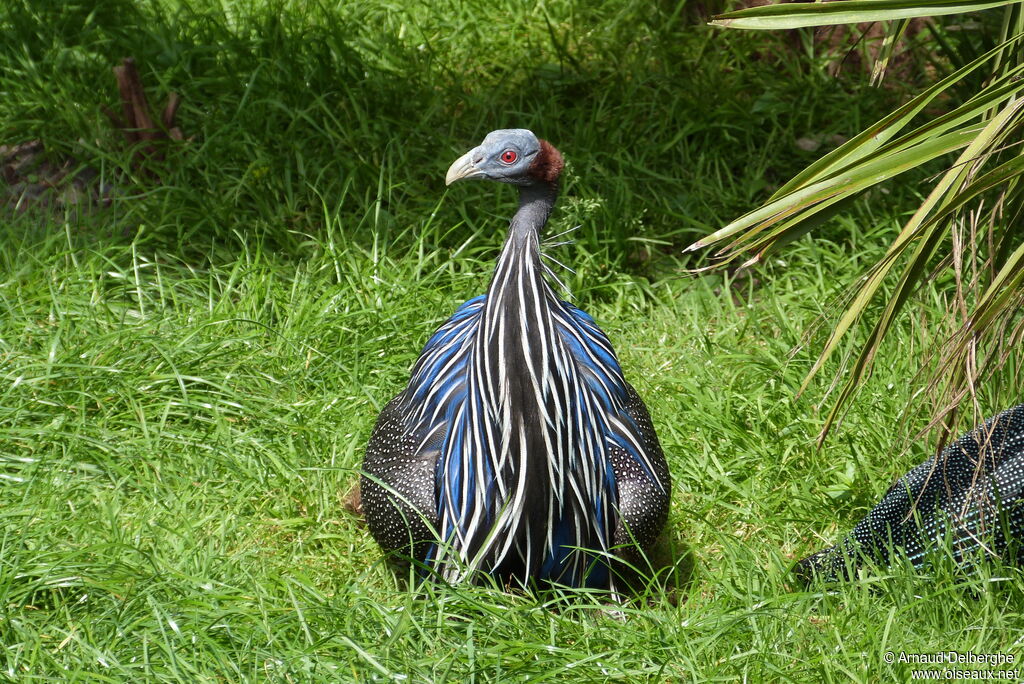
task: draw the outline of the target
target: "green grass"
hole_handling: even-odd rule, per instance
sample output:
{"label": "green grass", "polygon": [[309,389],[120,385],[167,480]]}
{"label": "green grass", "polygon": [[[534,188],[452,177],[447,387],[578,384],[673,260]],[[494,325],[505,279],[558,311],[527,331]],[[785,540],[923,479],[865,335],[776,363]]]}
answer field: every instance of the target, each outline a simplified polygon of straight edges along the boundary
{"label": "green grass", "polygon": [[[919,363],[920,331],[900,330],[848,419],[820,452],[814,447],[825,386],[793,399],[816,349],[790,352],[860,268],[880,253],[878,235],[897,223],[878,195],[829,227],[829,239],[799,242],[747,280],[683,276],[677,248],[685,239],[742,211],[810,158],[792,145],[795,136],[859,131],[885,96],[827,80],[773,37],[715,33],[688,22],[686,7],[619,1],[597,10],[586,4],[459,3],[328,6],[281,2],[254,10],[197,1],[171,11],[156,3],[104,3],[98,12],[27,3],[0,10],[0,28],[22,39],[0,46],[0,128],[7,143],[36,137],[103,170],[125,193],[108,210],[3,214],[0,223],[0,673],[18,681],[349,681],[715,680],[884,681],[907,678],[909,667],[884,663],[884,652],[955,650],[1023,655],[1024,575],[999,567],[959,582],[946,567],[916,576],[901,570],[835,590],[793,590],[785,574],[795,559],[832,541],[864,514],[897,476],[930,453],[926,443],[902,449],[902,438],[922,425],[900,423]],[[582,224],[573,244],[555,249],[578,305],[594,315],[616,345],[628,377],[647,400],[675,478],[667,545],[681,569],[667,589],[653,589],[614,617],[599,594],[565,602],[472,587],[402,590],[359,520],[342,507],[377,412],[403,385],[421,345],[457,305],[485,288],[513,201],[510,190],[481,184],[442,189],[446,165],[493,127],[530,126],[562,148],[571,164],[554,231]],[[155,101],[171,88],[185,96],[179,125],[196,139],[171,151],[158,186],[120,177],[129,160],[97,109],[117,100],[109,66],[128,53],[138,57]],[[996,411],[1018,397],[1009,387],[992,386],[982,402]],[[946,305],[938,288],[921,293],[935,315]]]}

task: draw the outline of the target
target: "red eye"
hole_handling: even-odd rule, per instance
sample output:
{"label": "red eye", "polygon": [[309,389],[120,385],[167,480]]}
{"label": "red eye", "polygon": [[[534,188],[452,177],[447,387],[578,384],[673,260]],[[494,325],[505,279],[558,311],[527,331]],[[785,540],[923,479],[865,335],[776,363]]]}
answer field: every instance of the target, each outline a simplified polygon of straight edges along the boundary
{"label": "red eye", "polygon": [[518,158],[517,153],[513,150],[509,149],[502,152],[500,156],[501,161],[506,164],[511,164],[515,162]]}

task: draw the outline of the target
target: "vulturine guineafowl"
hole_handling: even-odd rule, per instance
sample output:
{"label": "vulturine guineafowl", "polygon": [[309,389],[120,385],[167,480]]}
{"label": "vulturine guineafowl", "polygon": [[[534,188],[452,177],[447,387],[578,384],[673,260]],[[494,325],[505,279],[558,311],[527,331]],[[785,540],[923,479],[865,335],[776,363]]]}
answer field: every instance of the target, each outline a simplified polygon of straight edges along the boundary
{"label": "vulturine guineafowl", "polygon": [[830,581],[846,580],[866,559],[883,568],[895,560],[894,555],[902,556],[919,569],[929,562],[929,550],[949,544],[954,560],[966,568],[981,558],[1012,555],[1008,560],[1022,559],[1020,545],[1024,540],[1024,407],[1023,403],[992,418],[898,480],[863,520],[839,543],[800,561],[795,568],[796,574],[806,581],[816,575]]}
{"label": "vulturine guineafowl", "polygon": [[419,561],[448,581],[472,580],[485,572],[503,584],[523,586],[546,584],[617,589],[615,559],[636,560],[636,550],[649,548],[666,521],[671,479],[646,407],[624,376],[609,340],[590,316],[558,297],[547,279],[538,240],[556,200],[563,161],[559,151],[526,129],[495,130],[479,145],[455,161],[447,171],[446,184],[466,179],[488,179],[518,186],[520,200],[486,295],[469,300],[430,338],[414,367],[408,387],[383,408],[365,454],[361,484],[363,508],[370,531],[386,553]]}

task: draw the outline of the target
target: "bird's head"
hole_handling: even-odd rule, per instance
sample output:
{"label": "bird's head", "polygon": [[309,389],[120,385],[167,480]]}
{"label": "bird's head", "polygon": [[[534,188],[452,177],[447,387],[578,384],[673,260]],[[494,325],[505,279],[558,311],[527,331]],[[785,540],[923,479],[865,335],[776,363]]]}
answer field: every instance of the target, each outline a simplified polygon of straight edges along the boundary
{"label": "bird's head", "polygon": [[491,132],[485,138],[482,143],[459,158],[450,167],[446,175],[446,185],[465,179],[488,179],[523,186],[556,183],[564,165],[561,155],[549,142],[537,138],[531,131],[524,129],[505,129]]}

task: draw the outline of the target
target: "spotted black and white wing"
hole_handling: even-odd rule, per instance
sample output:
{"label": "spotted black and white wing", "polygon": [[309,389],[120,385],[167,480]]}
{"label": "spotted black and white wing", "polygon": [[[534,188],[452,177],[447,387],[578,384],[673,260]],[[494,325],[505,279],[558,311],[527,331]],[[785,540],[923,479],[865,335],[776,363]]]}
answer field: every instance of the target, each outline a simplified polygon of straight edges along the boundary
{"label": "spotted black and white wing", "polygon": [[421,445],[409,425],[404,411],[405,397],[404,392],[388,403],[381,413],[373,430],[365,455],[360,485],[362,508],[371,534],[388,556],[398,560],[424,560],[430,543],[436,538],[436,501],[434,477],[438,451],[436,447]]}
{"label": "spotted black and white wing", "polygon": [[816,574],[832,581],[845,578],[866,558],[883,568],[892,562],[894,553],[904,557],[916,567],[927,565],[930,550],[947,545],[955,560],[962,565],[968,565],[985,556],[1002,556],[1011,548],[1017,553],[1024,536],[1024,408],[1024,404],[1001,413],[899,479],[865,518],[838,544],[800,561],[794,572],[807,579]]}
{"label": "spotted black and white wing", "polygon": [[635,546],[646,550],[655,542],[666,521],[669,508],[670,477],[666,461],[646,406],[634,388],[627,383],[626,412],[631,419],[629,423],[650,466],[650,472],[634,454],[618,446],[613,446],[611,453],[618,493],[620,519],[614,534],[614,546],[621,549],[628,549]]}

